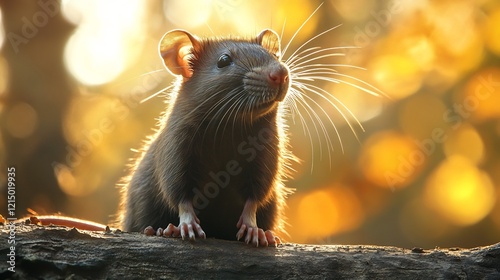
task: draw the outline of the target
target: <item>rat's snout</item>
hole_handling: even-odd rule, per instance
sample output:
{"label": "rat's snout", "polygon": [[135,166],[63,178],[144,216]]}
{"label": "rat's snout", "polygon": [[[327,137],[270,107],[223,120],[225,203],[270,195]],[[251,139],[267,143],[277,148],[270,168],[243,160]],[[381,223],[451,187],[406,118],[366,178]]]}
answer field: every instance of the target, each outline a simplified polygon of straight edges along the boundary
{"label": "rat's snout", "polygon": [[288,90],[289,80],[289,71],[284,65],[280,64],[278,65],[277,65],[271,69],[268,75],[268,82],[270,87],[277,89],[277,94],[276,99],[281,102],[284,98]]}
{"label": "rat's snout", "polygon": [[280,65],[281,67],[274,69],[269,73],[268,78],[271,85],[276,86],[280,86],[285,83],[288,82],[288,70],[284,67]]}

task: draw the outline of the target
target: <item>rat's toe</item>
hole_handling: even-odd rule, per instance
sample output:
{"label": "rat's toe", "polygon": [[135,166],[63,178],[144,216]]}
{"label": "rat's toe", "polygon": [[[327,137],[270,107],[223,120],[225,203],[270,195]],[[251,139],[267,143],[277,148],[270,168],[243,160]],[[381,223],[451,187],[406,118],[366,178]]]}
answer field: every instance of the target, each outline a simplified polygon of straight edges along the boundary
{"label": "rat's toe", "polygon": [[264,231],[262,231],[264,230],[259,228],[258,230],[259,246],[267,247],[269,244],[267,237]]}
{"label": "rat's toe", "polygon": [[163,232],[163,236],[168,237],[176,237],[180,236],[180,229],[174,225],[170,223],[167,227]]}
{"label": "rat's toe", "polygon": [[271,230],[267,230],[266,232],[265,230],[265,235],[267,240],[269,244],[269,246],[273,246],[276,247],[277,245],[282,243],[280,238],[279,237],[274,235],[274,234]]}

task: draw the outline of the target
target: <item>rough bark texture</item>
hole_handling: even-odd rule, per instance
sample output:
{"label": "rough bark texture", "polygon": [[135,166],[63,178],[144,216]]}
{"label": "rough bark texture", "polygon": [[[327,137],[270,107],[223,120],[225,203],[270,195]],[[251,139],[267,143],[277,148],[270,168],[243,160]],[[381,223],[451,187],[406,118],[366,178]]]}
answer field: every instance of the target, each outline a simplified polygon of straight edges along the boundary
{"label": "rough bark texture", "polygon": [[[500,279],[500,243],[490,246],[471,249],[435,249],[429,250],[374,246],[314,245],[285,244],[275,248],[253,248],[243,243],[211,239],[190,242],[172,238],[150,237],[141,234],[114,232],[92,232],[56,227],[27,226],[23,225],[16,228],[15,274],[8,270],[8,263],[3,260],[0,264],[0,279],[59,279],[63,278],[76,279],[127,279],[132,278],[177,279],[181,278],[212,279],[250,278],[255,279],[292,279],[296,278],[319,279]],[[9,254],[11,245],[6,242],[11,233],[7,227],[1,226],[1,235],[0,252],[4,259]]]}

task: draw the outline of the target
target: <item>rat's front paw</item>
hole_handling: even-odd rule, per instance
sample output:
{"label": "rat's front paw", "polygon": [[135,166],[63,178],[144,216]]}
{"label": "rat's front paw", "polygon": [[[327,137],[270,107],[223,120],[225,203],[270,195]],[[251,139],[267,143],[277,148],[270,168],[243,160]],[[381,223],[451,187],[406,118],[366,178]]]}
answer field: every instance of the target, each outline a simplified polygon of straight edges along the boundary
{"label": "rat's front paw", "polygon": [[[275,247],[277,244],[281,243],[280,239],[274,235],[272,231],[269,230],[265,231],[263,229],[256,226],[251,226],[245,223],[241,222],[242,223],[238,223],[239,230],[236,236],[237,240],[240,240],[245,235],[245,242],[248,244],[252,243],[251,244],[257,247],[260,246],[264,247],[271,246]],[[246,231],[246,237],[245,233]]]}
{"label": "rat's front paw", "polygon": [[206,238],[205,233],[201,227],[198,222],[185,223],[187,222],[181,222],[178,227],[171,223],[163,230],[161,227],[156,230],[151,226],[146,227],[143,231],[145,235],[150,236],[154,236],[154,235],[158,236],[171,237],[182,237],[183,241],[187,236],[191,240],[195,240],[196,235],[200,238]]}
{"label": "rat's front paw", "polygon": [[170,223],[167,227],[163,232],[163,236],[168,237],[177,237],[181,236],[183,240],[187,237],[191,240],[195,240],[196,235],[200,238],[206,238],[206,237],[205,233],[201,227],[197,222],[193,221],[192,222],[185,223],[187,222],[181,222],[178,227]]}

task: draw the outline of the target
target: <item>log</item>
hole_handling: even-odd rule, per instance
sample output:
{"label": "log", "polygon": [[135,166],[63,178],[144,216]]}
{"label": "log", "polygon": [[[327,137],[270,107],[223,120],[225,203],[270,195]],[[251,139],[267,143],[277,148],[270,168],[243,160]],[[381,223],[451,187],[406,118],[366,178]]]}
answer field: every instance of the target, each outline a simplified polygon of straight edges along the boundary
{"label": "log", "polygon": [[[255,248],[242,242],[211,239],[191,241],[184,241],[178,238],[150,237],[137,233],[125,233],[118,230],[105,232],[87,231],[51,226],[17,225],[13,233],[8,226],[0,226],[1,238],[0,250],[3,257],[7,256],[7,262],[2,261],[0,265],[0,279],[59,279],[63,278],[78,279],[135,279],[139,278],[168,279],[230,279],[234,278],[269,279],[459,279],[500,279],[500,243],[489,246],[470,249],[451,248],[447,249],[425,249],[418,248],[408,249],[392,247],[357,245],[310,245],[286,243],[277,247]],[[14,270],[9,262],[12,246],[7,240],[15,239],[15,251]]]}

